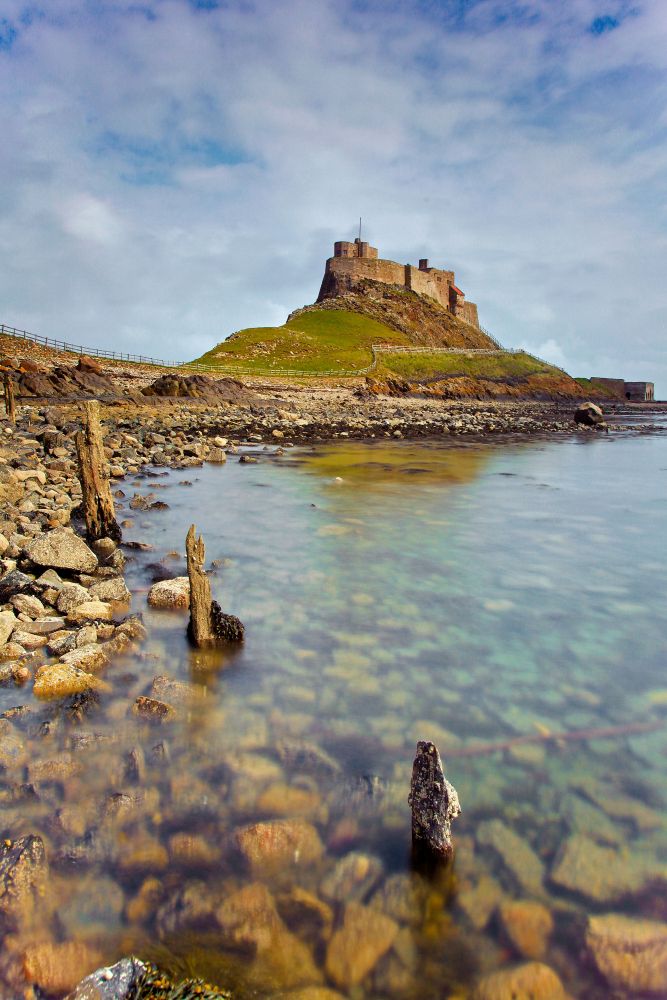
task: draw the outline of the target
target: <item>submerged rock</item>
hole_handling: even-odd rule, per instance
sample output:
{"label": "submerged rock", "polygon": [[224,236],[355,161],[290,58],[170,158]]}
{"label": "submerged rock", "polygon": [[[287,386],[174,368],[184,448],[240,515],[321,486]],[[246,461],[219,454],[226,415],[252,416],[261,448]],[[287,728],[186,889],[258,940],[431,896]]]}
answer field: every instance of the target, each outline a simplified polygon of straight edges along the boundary
{"label": "submerged rock", "polygon": [[412,809],[412,831],[413,845],[418,849],[424,849],[445,859],[451,857],[453,850],[451,835],[451,823],[461,812],[458,796],[455,789],[445,778],[439,753],[435,745],[429,741],[418,741],[417,751],[413,765],[411,787],[408,803]]}
{"label": "submerged rock", "polygon": [[504,865],[524,891],[536,895],[541,895],[543,891],[544,868],[542,863],[529,844],[501,821],[496,819],[482,822],[477,829],[477,840],[479,844],[493,849],[500,857]]}
{"label": "submerged rock", "polygon": [[270,983],[273,988],[292,988],[322,981],[322,974],[315,964],[309,948],[287,929],[277,910],[273,897],[265,885],[258,882],[245,886],[227,898],[215,913],[225,942],[233,947],[252,951],[255,960],[250,971],[251,978],[256,981]]}
{"label": "submerged rock", "polygon": [[502,903],[499,908],[500,923],[507,937],[518,953],[524,958],[539,959],[545,954],[554,923],[550,912],[543,904],[530,900],[516,900]]}
{"label": "submerged rock", "polygon": [[599,970],[612,988],[637,993],[654,993],[662,995],[667,993],[667,923],[633,918],[616,913],[589,917],[586,935],[586,943]]}
{"label": "submerged rock", "polygon": [[46,942],[30,946],[26,951],[23,958],[23,966],[25,978],[29,983],[37,986],[47,994],[61,994],[75,987],[80,980],[99,964],[101,955],[83,942],[71,940],[62,943]]}
{"label": "submerged rock", "polygon": [[399,931],[399,925],[392,919],[377,910],[352,902],[346,906],[342,925],[333,935],[328,945],[326,957],[326,972],[336,985],[346,990],[359,984],[391,947]]}
{"label": "submerged rock", "polygon": [[40,906],[40,897],[45,885],[48,873],[48,868],[43,840],[40,836],[28,835],[13,842],[5,841],[0,848],[0,925],[7,929],[14,929],[30,921],[35,911]]}
{"label": "submerged rock", "polygon": [[581,835],[573,835],[565,842],[556,858],[550,876],[552,882],[561,887],[598,903],[611,902],[626,895],[640,891],[650,876],[650,862],[639,855],[601,846],[588,837]]}
{"label": "submerged rock", "polygon": [[261,822],[237,830],[235,836],[236,844],[251,870],[259,875],[266,872],[286,870],[295,865],[306,865],[317,861],[321,858],[324,848],[316,828],[303,820],[282,820],[269,822]]}
{"label": "submerged rock", "polygon": [[567,995],[558,975],[549,967],[539,962],[530,962],[517,968],[495,972],[483,978],[478,984],[472,996],[472,1000],[534,1000],[567,1000]]}
{"label": "submerged rock", "polygon": [[358,852],[351,852],[339,860],[333,870],[324,879],[320,888],[321,893],[326,899],[343,902],[355,900],[362,901],[379,881],[383,872],[383,864],[378,858]]}

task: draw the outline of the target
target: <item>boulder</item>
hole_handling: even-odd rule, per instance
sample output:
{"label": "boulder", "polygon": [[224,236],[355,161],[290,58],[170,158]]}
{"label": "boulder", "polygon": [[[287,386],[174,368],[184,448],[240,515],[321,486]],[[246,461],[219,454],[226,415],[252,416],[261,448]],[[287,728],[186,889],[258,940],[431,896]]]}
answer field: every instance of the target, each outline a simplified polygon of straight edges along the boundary
{"label": "boulder", "polygon": [[579,405],[575,411],[574,416],[575,423],[587,426],[605,426],[604,415],[602,409],[595,403],[588,401]]}
{"label": "boulder", "polygon": [[61,662],[39,667],[35,675],[33,690],[35,697],[42,699],[53,699],[66,697],[81,693],[89,689],[94,690],[103,686],[103,682],[73,664]]}
{"label": "boulder", "polygon": [[163,609],[188,609],[190,602],[190,587],[189,578],[185,576],[157,582],[149,589],[147,600],[151,607]]}
{"label": "boulder", "polygon": [[0,604],[5,604],[16,594],[23,592],[33,583],[33,578],[15,569],[9,571],[0,581]]}
{"label": "boulder", "polygon": [[131,595],[122,576],[116,576],[102,581],[93,585],[90,589],[90,596],[95,599],[102,601],[108,602],[112,601],[126,603],[130,601]]}
{"label": "boulder", "polygon": [[100,363],[87,356],[82,355],[79,360],[76,366],[78,371],[100,375],[104,374],[104,371]]}
{"label": "boulder", "polygon": [[514,969],[498,971],[484,977],[478,984],[472,996],[472,1000],[534,1000],[567,1000],[567,994],[558,976],[550,967],[538,962],[530,962]]}
{"label": "boulder", "polygon": [[27,544],[24,549],[25,554],[35,565],[45,568],[63,569],[80,572],[91,572],[97,568],[98,562],[97,557],[81,538],[65,528],[53,530],[36,537]]}
{"label": "boulder", "polygon": [[72,610],[90,599],[89,591],[84,587],[79,584],[73,583],[65,583],[61,588],[56,603],[57,610],[64,614],[69,614]]}
{"label": "boulder", "polygon": [[612,989],[634,994],[654,993],[662,996],[667,994],[667,923],[628,917],[624,915],[614,913],[589,917],[586,935],[586,943],[600,972],[605,978]]}
{"label": "boulder", "polygon": [[109,603],[98,600],[88,600],[78,605],[69,612],[67,617],[70,622],[82,624],[92,621],[110,621],[113,617],[113,609]]}

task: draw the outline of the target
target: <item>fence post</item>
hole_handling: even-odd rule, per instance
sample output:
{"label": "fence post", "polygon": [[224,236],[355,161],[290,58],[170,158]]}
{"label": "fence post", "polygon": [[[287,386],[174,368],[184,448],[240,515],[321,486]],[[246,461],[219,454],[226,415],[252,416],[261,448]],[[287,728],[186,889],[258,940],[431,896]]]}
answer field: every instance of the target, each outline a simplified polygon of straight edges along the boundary
{"label": "fence post", "polygon": [[13,424],[17,423],[16,422],[14,388],[13,380],[8,373],[4,373],[4,398],[6,414],[9,420]]}

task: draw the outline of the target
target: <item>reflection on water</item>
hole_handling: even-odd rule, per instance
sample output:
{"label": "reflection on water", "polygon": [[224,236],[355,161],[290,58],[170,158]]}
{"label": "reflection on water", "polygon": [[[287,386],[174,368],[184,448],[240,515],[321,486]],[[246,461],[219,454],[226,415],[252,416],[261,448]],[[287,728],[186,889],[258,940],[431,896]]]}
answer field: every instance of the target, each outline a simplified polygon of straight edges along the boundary
{"label": "reflection on water", "polygon": [[[666,718],[665,660],[667,575],[660,545],[667,528],[665,437],[465,447],[402,444],[346,445],[192,471],[193,488],[180,485],[182,471],[162,479],[170,510],[139,517],[127,535],[153,543],[156,552],[139,555],[130,572],[150,635],[140,654],[114,663],[104,676],[112,688],[79,726],[64,718],[44,730],[36,716],[13,722],[24,743],[29,793],[5,774],[4,833],[42,833],[51,864],[50,886],[35,932],[84,942],[92,956],[108,961],[131,950],[235,988],[239,996],[307,996],[296,991],[317,982],[352,997],[463,997],[480,976],[537,957],[556,971],[574,997],[606,998],[612,989],[596,968],[595,944],[585,940],[587,917],[614,912],[666,922],[664,879],[667,868],[665,730],[597,738],[595,730]],[[246,623],[246,646],[233,654],[192,651],[186,646],[184,615],[145,609],[146,564],[174,549],[181,553],[191,520],[206,539],[208,560],[223,561],[211,576],[214,597]],[[408,788],[416,739],[436,741],[464,808],[454,830],[458,848],[453,868],[428,876],[411,870]],[[176,721],[156,727],[136,720],[128,709],[160,674],[182,682],[153,691],[177,709]],[[469,744],[506,742],[523,735],[589,729],[590,740],[514,744],[501,753],[461,756]],[[16,704],[16,692],[2,691],[2,708]],[[639,975],[628,958],[623,975]],[[179,573],[183,558],[166,560]]]}

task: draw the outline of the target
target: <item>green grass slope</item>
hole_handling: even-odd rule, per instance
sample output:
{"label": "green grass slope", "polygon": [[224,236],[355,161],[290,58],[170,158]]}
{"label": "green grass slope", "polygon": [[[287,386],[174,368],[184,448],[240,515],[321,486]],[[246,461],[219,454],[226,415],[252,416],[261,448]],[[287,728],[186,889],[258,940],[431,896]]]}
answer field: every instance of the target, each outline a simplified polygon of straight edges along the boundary
{"label": "green grass slope", "polygon": [[333,310],[322,310],[302,314],[280,327],[251,328],[240,331],[199,358],[196,363],[234,367],[249,374],[273,371],[278,375],[283,371],[297,370],[315,375],[330,372],[334,373],[364,369],[372,363],[371,345],[376,343],[410,346],[409,338],[379,322],[359,313]]}
{"label": "green grass slope", "polygon": [[559,370],[525,352],[517,354],[512,353],[484,355],[436,352],[431,353],[426,350],[422,353],[390,354],[380,353],[377,369],[409,380],[421,380],[436,376],[461,375],[473,378],[482,377],[490,378],[519,377],[540,374],[562,374]]}

